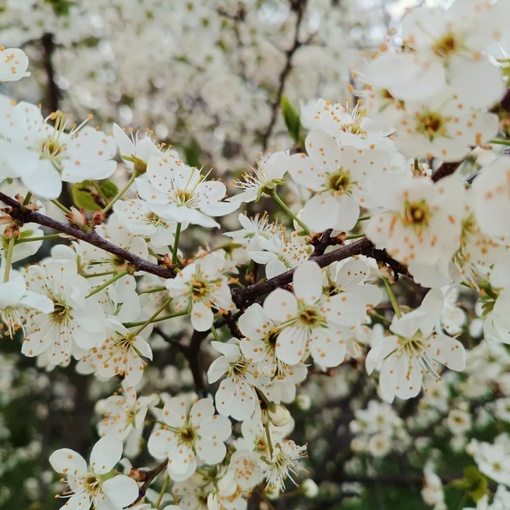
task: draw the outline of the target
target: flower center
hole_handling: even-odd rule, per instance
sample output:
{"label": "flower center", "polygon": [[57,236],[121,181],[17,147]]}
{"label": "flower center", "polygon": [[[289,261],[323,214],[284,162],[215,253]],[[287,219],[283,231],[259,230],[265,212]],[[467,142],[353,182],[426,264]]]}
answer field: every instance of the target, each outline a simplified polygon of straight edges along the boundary
{"label": "flower center", "polygon": [[407,226],[422,227],[427,227],[431,216],[430,206],[423,200],[415,202],[406,201],[404,206],[404,210],[401,218],[403,225]]}
{"label": "flower center", "polygon": [[417,124],[416,131],[421,134],[428,136],[432,141],[435,136],[446,136],[447,132],[446,125],[449,119],[444,117],[440,114],[436,112],[427,112],[416,115]]}
{"label": "flower center", "polygon": [[200,280],[194,280],[191,284],[191,291],[193,295],[194,301],[198,301],[204,298],[208,293],[208,287],[206,283]]}
{"label": "flower center", "polygon": [[51,321],[56,324],[61,324],[65,323],[69,320],[70,316],[71,307],[59,302],[54,302],[54,311],[50,315]]}
{"label": "flower center", "polygon": [[322,318],[320,314],[312,308],[302,310],[299,314],[298,318],[300,322],[309,327],[314,327],[318,326],[322,322]]}
{"label": "flower center", "polygon": [[328,189],[337,192],[337,194],[341,194],[348,193],[351,185],[352,184],[350,171],[345,170],[341,167],[334,173],[329,175],[328,185]]}
{"label": "flower center", "polygon": [[190,425],[186,425],[188,426],[183,427],[180,432],[180,442],[185,444],[189,446],[193,446],[196,439],[196,434],[195,429]]}
{"label": "flower center", "polygon": [[41,149],[42,153],[46,158],[51,159],[57,156],[62,153],[64,149],[60,143],[56,140],[52,138],[45,140],[42,144]]}
{"label": "flower center", "polygon": [[230,363],[230,369],[228,370],[228,374],[230,377],[241,378],[245,375],[244,374],[248,371],[248,366],[245,360],[241,357],[240,359],[234,362]]}
{"label": "flower center", "polygon": [[279,332],[277,328],[273,328],[263,339],[266,347],[266,350],[269,354],[274,356],[275,352],[275,347]]}
{"label": "flower center", "polygon": [[438,56],[442,58],[446,58],[458,50],[458,45],[456,40],[453,34],[447,34],[441,38],[436,41],[432,47],[432,51]]}
{"label": "flower center", "polygon": [[85,478],[84,483],[86,490],[87,490],[92,493],[96,493],[99,487],[101,482],[98,477],[92,474],[90,474]]}
{"label": "flower center", "polygon": [[188,203],[192,200],[193,196],[192,192],[188,190],[178,190],[176,193],[175,197],[178,204],[179,205],[183,205]]}
{"label": "flower center", "polygon": [[147,223],[156,226],[161,226],[165,228],[168,228],[168,223],[162,219],[157,215],[156,214],[151,212],[146,217],[146,219]]}

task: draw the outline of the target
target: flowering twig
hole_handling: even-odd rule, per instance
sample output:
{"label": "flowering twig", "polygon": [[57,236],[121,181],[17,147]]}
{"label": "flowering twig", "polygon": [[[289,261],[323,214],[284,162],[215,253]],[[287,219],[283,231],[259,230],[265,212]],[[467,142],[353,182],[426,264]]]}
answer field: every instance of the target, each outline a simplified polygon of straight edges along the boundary
{"label": "flowering twig", "polygon": [[167,279],[176,277],[174,271],[152,263],[108,241],[99,235],[94,231],[86,232],[74,226],[64,224],[38,212],[29,210],[25,208],[16,200],[3,193],[0,192],[0,200],[11,207],[10,216],[24,223],[32,222],[44,226],[86,242],[99,248],[115,255],[124,260],[133,264],[137,271],[143,271]]}
{"label": "flowering twig", "polygon": [[[375,250],[371,241],[365,238],[359,240],[340,248],[318,256],[311,256],[310,259],[318,263],[320,267],[325,267],[336,261],[342,260],[357,255],[364,255],[372,257],[383,262],[387,263],[392,262],[393,268],[399,268],[400,272],[407,275],[408,273],[407,268],[387,255],[383,250]],[[291,282],[294,268],[277,276],[262,282],[247,287],[243,289],[232,289],[232,296],[236,306],[241,307],[252,302],[257,297],[268,293]]]}

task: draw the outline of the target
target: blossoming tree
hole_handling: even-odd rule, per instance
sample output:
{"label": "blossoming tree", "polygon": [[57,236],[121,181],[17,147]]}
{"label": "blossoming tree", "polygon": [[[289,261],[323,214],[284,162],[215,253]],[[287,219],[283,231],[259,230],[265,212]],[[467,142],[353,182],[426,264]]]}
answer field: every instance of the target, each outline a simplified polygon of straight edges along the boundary
{"label": "blossoming tree", "polygon": [[[510,1],[457,0],[447,7],[422,5],[404,14],[401,25],[377,44],[371,31],[361,34],[352,5],[317,0],[184,2],[171,11],[163,1],[77,5],[69,0],[0,2],[6,46],[0,47],[0,79],[6,88],[0,98],[0,197],[1,209],[0,317],[3,327],[0,364],[0,433],[6,447],[0,446],[0,505],[36,509],[163,510],[302,508],[424,508],[505,509],[510,498],[510,324],[510,128]],[[341,51],[334,46],[350,32],[358,51]],[[63,108],[80,116],[88,107],[103,124],[94,128],[92,114],[79,124]],[[137,116],[156,125],[145,133],[130,128]],[[37,106],[36,77],[47,80]],[[147,45],[150,55],[126,46]]]}

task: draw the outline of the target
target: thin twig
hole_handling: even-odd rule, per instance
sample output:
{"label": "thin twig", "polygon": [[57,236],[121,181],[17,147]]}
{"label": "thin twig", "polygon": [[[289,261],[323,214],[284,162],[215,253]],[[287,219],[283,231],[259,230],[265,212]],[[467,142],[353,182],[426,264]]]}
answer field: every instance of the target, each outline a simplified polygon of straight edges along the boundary
{"label": "thin twig", "polygon": [[277,117],[287,78],[292,68],[292,60],[294,55],[302,44],[299,40],[299,34],[301,25],[304,17],[304,13],[306,9],[307,0],[299,0],[294,2],[297,15],[292,46],[285,52],[286,58],[285,64],[279,76],[279,84],[275,99],[270,105],[271,111],[270,121],[266,129],[263,133],[261,143],[264,150],[268,148],[268,142],[271,136],[276,123]]}
{"label": "thin twig", "polygon": [[57,111],[59,107],[61,92],[56,83],[55,76],[55,72],[53,64],[53,55],[55,48],[55,44],[53,34],[49,33],[45,33],[41,38],[41,45],[43,53],[43,62],[47,79],[47,91],[46,106],[49,111],[48,113]]}
{"label": "thin twig", "polygon": [[106,240],[94,231],[86,232],[73,225],[67,225],[59,222],[41,213],[24,208],[18,201],[0,192],[0,200],[11,207],[9,214],[12,218],[24,223],[35,223],[44,226],[86,242],[114,255],[132,264],[139,271],[143,271],[166,279],[175,278],[175,273],[174,271],[152,263]]}

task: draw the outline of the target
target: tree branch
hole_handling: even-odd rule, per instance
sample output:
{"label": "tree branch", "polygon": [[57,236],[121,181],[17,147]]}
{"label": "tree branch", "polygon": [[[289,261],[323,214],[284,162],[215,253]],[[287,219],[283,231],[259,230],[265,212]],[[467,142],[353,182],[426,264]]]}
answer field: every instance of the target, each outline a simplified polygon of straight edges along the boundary
{"label": "tree branch", "polygon": [[108,241],[99,235],[94,231],[86,232],[72,225],[67,225],[59,222],[39,212],[30,210],[22,206],[17,200],[6,195],[0,191],[0,200],[11,207],[9,214],[12,218],[24,223],[35,223],[44,226],[86,242],[114,255],[132,264],[139,271],[144,271],[166,279],[175,278],[175,273],[174,271],[152,263]]}
{"label": "tree branch", "polygon": [[[409,276],[409,273],[406,266],[393,259],[383,250],[376,249],[372,242],[365,237],[348,245],[343,246],[340,248],[318,256],[312,255],[309,259],[318,263],[320,267],[325,267],[334,262],[342,260],[357,255],[366,255],[390,266],[396,274],[400,273]],[[232,297],[237,307],[241,308],[246,305],[253,302],[255,298],[268,293],[291,282],[295,268],[270,279],[247,287],[243,289],[232,289]]]}
{"label": "tree branch", "polygon": [[463,161],[459,161],[457,162],[446,162],[442,163],[435,173],[433,174],[431,178],[434,183],[445,177],[454,173],[459,167]]}
{"label": "tree branch", "polygon": [[61,92],[56,83],[55,78],[55,71],[53,65],[52,59],[55,48],[55,44],[52,33],[45,33],[41,39],[41,44],[43,52],[43,62],[47,78],[47,101],[46,101],[49,112],[53,112],[58,111],[61,94]]}
{"label": "tree branch", "polygon": [[282,96],[284,91],[287,78],[292,68],[292,58],[301,45],[299,38],[299,32],[306,8],[307,0],[297,0],[291,3],[294,9],[297,13],[296,22],[294,30],[294,37],[292,46],[285,52],[286,56],[286,61],[279,77],[279,84],[275,99],[271,104],[271,115],[269,123],[265,131],[262,135],[262,146],[265,151],[268,147],[267,146],[275,125]]}

